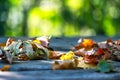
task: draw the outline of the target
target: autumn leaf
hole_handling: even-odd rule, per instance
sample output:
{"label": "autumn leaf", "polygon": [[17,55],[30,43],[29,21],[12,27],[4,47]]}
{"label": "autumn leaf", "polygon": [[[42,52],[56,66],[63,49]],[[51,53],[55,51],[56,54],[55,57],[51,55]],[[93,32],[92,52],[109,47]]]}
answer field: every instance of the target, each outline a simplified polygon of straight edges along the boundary
{"label": "autumn leaf", "polygon": [[10,65],[6,65],[2,68],[0,68],[0,71],[8,71],[10,67]]}
{"label": "autumn leaf", "polygon": [[39,44],[41,44],[41,41],[39,40],[35,40],[31,41]]}
{"label": "autumn leaf", "polygon": [[[48,47],[49,45],[49,41],[51,37],[52,36],[49,37],[45,36],[41,36],[43,37],[39,37],[35,39],[38,40],[39,40],[41,45],[45,47]],[[37,41],[37,42],[38,42],[39,41]]]}
{"label": "autumn leaf", "polygon": [[81,49],[82,48],[86,48],[84,49],[89,50],[93,48],[93,44],[94,45],[97,43],[95,42],[91,39],[84,39],[81,41],[80,39],[80,42],[77,46],[73,47],[77,50]]}
{"label": "autumn leaf", "polygon": [[69,69],[73,69],[77,68],[75,62],[76,61],[67,60],[66,61],[62,61],[62,62],[55,61],[52,65],[52,69],[54,70],[58,70]]}
{"label": "autumn leaf", "polygon": [[60,58],[62,54],[60,52],[54,51],[49,50],[49,55],[50,53],[49,58],[50,59],[59,59]]}
{"label": "autumn leaf", "polygon": [[68,53],[64,54],[60,57],[60,60],[69,60],[73,59],[74,55],[74,52],[70,51]]}
{"label": "autumn leaf", "polygon": [[84,47],[90,47],[94,44],[93,43],[92,39],[84,39],[82,43]]}

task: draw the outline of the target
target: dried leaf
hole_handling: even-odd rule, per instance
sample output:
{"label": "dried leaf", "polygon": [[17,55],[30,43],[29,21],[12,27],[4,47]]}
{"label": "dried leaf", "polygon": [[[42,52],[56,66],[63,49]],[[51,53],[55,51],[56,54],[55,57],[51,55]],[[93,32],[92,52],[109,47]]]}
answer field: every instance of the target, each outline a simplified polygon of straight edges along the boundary
{"label": "dried leaf", "polygon": [[75,69],[76,67],[74,62],[72,61],[70,61],[66,60],[68,61],[63,61],[60,63],[57,61],[54,62],[56,63],[52,64],[52,69],[54,70],[67,69]]}
{"label": "dried leaf", "polygon": [[14,40],[12,38],[8,38],[7,43],[6,41],[6,46],[9,46]]}
{"label": "dried leaf", "polygon": [[104,54],[104,51],[100,48],[99,47],[96,53],[96,55],[99,55]]}
{"label": "dried leaf", "polygon": [[70,51],[68,53],[64,54],[61,55],[60,60],[70,60],[74,58],[74,52]]}
{"label": "dried leaf", "polygon": [[[22,44],[22,42],[23,41],[19,40],[15,43],[17,44],[13,47],[14,53],[14,55],[18,55],[19,51],[20,53],[20,48]],[[13,54],[12,53],[12,55],[13,55]]]}
{"label": "dried leaf", "polygon": [[22,50],[29,58],[30,59],[34,59],[34,53],[33,48],[29,41],[25,41],[23,42],[23,46]]}
{"label": "dried leaf", "polygon": [[17,58],[19,60],[29,60],[29,57],[24,53],[22,53],[18,55]]}
{"label": "dried leaf", "polygon": [[89,64],[85,63],[82,57],[78,58],[80,59],[67,60],[61,61],[56,61],[52,64],[52,68],[53,70],[66,69],[80,69],[78,68],[87,69],[96,69],[96,64],[90,64],[92,63]]}
{"label": "dried leaf", "polygon": [[11,38],[8,39],[6,43],[5,47],[4,47],[2,52],[0,52],[0,59],[7,61],[10,63],[12,63],[14,57],[14,60],[26,60],[31,59],[29,60],[36,59],[48,59],[49,57],[49,50],[47,49],[49,44],[49,38],[45,36],[41,36],[43,37],[35,38],[35,40],[31,40],[21,41],[22,40],[15,41]]}
{"label": "dried leaf", "polygon": [[49,37],[45,36],[40,37],[36,38],[36,40],[39,40],[42,46],[47,47],[49,46]]}
{"label": "dried leaf", "polygon": [[86,47],[92,47],[93,43],[92,39],[84,39],[82,43],[83,46]]}
{"label": "dried leaf", "polygon": [[35,50],[35,54],[38,55],[40,55],[38,56],[44,59],[48,59],[49,57],[49,50],[41,45],[36,43],[33,44],[37,47]]}
{"label": "dried leaf", "polygon": [[13,60],[13,56],[11,55],[12,54],[7,51],[5,51],[6,60],[11,64]]}
{"label": "dried leaf", "polygon": [[36,43],[41,44],[41,41],[39,40],[35,40],[37,39],[33,40],[32,42]]}
{"label": "dried leaf", "polygon": [[49,54],[49,59],[59,59],[60,58],[62,54],[61,54],[58,52],[52,51],[50,50],[49,52],[50,56]]}
{"label": "dried leaf", "polygon": [[10,67],[10,65],[6,65],[2,68],[0,68],[0,71],[8,71]]}
{"label": "dried leaf", "polygon": [[81,42],[76,46],[75,47],[76,50],[78,50],[82,48],[85,48],[87,50],[93,49],[91,48],[97,43],[95,42],[91,39],[84,39],[79,41]]}
{"label": "dried leaf", "polygon": [[74,51],[74,54],[77,56],[85,56],[85,52],[84,48],[81,48],[81,49]]}
{"label": "dried leaf", "polygon": [[2,48],[5,47],[6,43],[0,43],[0,47]]}
{"label": "dried leaf", "polygon": [[79,68],[88,69],[95,69],[96,68],[96,64],[92,63],[85,63],[83,59],[83,57],[81,57],[77,60],[79,60],[77,67]]}

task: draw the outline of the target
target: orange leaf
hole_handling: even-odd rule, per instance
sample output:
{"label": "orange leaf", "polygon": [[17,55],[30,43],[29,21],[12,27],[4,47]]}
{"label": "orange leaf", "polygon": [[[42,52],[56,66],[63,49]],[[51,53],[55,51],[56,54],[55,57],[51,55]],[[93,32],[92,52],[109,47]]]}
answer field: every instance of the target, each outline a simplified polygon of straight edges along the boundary
{"label": "orange leaf", "polygon": [[8,71],[10,67],[10,65],[6,65],[2,68],[0,68],[0,71]]}
{"label": "orange leaf", "polygon": [[85,47],[90,47],[94,44],[93,43],[92,39],[84,39],[82,45]]}
{"label": "orange leaf", "polygon": [[83,39],[83,41],[78,44],[78,45],[74,47],[77,51],[78,50],[82,48],[86,48],[84,49],[89,50],[93,47],[93,45],[97,43],[95,42],[91,39]]}

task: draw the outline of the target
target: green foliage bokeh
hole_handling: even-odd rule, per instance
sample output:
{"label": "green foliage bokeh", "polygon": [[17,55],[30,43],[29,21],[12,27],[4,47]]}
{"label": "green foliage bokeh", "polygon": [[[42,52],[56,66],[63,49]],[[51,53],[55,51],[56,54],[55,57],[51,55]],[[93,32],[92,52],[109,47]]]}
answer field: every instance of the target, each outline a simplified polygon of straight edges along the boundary
{"label": "green foliage bokeh", "polygon": [[0,36],[31,36],[29,37],[36,36],[48,35],[57,36],[93,36],[98,35],[115,36],[120,34],[120,27],[119,29],[120,23],[120,0],[1,0],[0,3]]}

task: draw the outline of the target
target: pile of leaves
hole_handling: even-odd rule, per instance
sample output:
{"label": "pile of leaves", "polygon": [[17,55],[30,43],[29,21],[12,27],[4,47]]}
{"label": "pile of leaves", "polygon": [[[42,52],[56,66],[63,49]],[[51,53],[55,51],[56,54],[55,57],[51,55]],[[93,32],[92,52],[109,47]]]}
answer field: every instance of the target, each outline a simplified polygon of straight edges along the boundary
{"label": "pile of leaves", "polygon": [[53,69],[75,69],[79,68],[88,69],[88,68],[95,69],[98,71],[103,72],[109,72],[114,70],[113,65],[108,61],[113,60],[120,60],[120,40],[114,41],[110,40],[112,39],[105,40],[107,41],[96,43],[98,42],[96,42],[91,39],[79,39],[78,41],[78,45],[74,46],[74,50],[61,55],[59,58],[59,59],[63,61],[56,61],[53,65]]}
{"label": "pile of leaves", "polygon": [[[0,49],[0,60],[6,61],[10,63],[14,62],[16,60],[34,60],[38,59],[40,60],[42,59],[47,60],[51,59],[55,61],[52,65],[52,69],[54,70],[63,69],[76,69],[80,68],[85,69],[96,69],[97,71],[104,72],[108,72],[113,71],[113,65],[107,61],[110,60],[120,60],[120,40],[114,41],[113,41],[110,39],[107,40],[103,42],[96,42],[91,39],[79,39],[77,45],[73,47],[75,49],[68,51],[70,52],[63,52],[55,51],[49,47],[49,39],[51,39],[45,36],[43,36],[41,37],[36,38],[29,40],[18,40],[16,41],[11,38],[9,38],[5,44],[5,46],[2,46]],[[5,68],[1,68],[2,71]]]}
{"label": "pile of leaves", "polygon": [[49,57],[49,50],[47,49],[49,45],[49,38],[45,36],[44,36],[30,40],[24,40],[26,41],[18,40],[16,41],[11,38],[8,39],[4,47],[0,49],[0,59],[8,62],[11,63],[16,60],[26,60],[41,59],[48,59]]}

